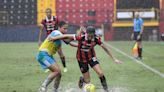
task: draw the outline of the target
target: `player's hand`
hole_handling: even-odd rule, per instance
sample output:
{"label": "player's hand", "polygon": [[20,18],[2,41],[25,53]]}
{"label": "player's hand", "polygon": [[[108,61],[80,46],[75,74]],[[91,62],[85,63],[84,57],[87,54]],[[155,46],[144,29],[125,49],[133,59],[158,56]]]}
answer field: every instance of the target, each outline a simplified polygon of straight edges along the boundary
{"label": "player's hand", "polygon": [[40,47],[42,43],[42,41],[38,41],[38,46]]}
{"label": "player's hand", "polygon": [[83,26],[81,26],[80,29],[81,32],[86,33],[86,28]]}
{"label": "player's hand", "polygon": [[138,41],[141,37],[141,35],[138,35],[137,38]]}
{"label": "player's hand", "polygon": [[122,61],[121,61],[117,59],[116,59],[113,61],[117,64],[122,64]]}
{"label": "player's hand", "polygon": [[48,38],[49,42],[50,42],[54,41],[54,37],[49,36]]}
{"label": "player's hand", "polygon": [[50,36],[48,39],[49,41],[53,41],[53,40]]}

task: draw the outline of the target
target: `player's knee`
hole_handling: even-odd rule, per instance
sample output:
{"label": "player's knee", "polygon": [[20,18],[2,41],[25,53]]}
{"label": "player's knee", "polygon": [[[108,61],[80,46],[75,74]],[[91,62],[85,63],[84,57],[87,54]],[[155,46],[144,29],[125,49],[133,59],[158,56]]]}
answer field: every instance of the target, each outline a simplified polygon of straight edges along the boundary
{"label": "player's knee", "polygon": [[62,77],[62,75],[60,71],[58,74],[58,77]]}
{"label": "player's knee", "polygon": [[99,73],[99,77],[103,77],[105,75],[103,73]]}
{"label": "player's knee", "polygon": [[62,77],[62,75],[60,71],[57,71],[56,74],[57,77]]}

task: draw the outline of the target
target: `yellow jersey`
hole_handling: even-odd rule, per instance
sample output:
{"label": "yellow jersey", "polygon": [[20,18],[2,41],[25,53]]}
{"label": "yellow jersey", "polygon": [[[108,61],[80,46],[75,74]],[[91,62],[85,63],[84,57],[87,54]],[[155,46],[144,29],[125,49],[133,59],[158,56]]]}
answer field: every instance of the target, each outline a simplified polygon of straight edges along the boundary
{"label": "yellow jersey", "polygon": [[39,51],[44,51],[48,52],[49,55],[53,55],[54,54],[58,51],[61,46],[62,42],[61,44],[61,40],[59,40],[49,41],[48,39],[51,35],[53,37],[62,35],[62,33],[58,30],[54,30],[56,31],[51,32],[49,36],[48,34],[48,36],[44,41],[39,48]]}

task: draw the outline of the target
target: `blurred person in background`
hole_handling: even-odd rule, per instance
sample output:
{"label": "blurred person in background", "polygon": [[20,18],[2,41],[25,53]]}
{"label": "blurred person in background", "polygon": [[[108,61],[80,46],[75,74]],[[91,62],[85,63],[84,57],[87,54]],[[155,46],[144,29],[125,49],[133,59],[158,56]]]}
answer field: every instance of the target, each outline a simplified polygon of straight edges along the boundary
{"label": "blurred person in background", "polygon": [[95,35],[101,37],[102,39],[103,35],[103,31],[99,28],[97,30],[96,28]]}
{"label": "blurred person in background", "polygon": [[[42,42],[41,40],[43,32],[44,29],[46,32],[47,37],[53,30],[57,30],[58,28],[58,20],[57,16],[52,16],[52,10],[49,8],[47,8],[46,11],[46,15],[45,20],[44,18],[39,26],[40,30],[38,42],[39,47],[40,46]],[[67,72],[66,64],[65,59],[65,57],[63,53],[62,48],[61,47],[59,51],[58,52],[58,53],[62,62],[63,67],[64,67],[63,71],[66,72]],[[50,71],[48,70],[44,71],[46,72]]]}
{"label": "blurred person in background", "polygon": [[142,46],[142,37],[144,29],[143,23],[144,23],[142,18],[140,16],[138,12],[136,12],[133,20],[133,25],[134,23],[133,28],[133,32],[131,36],[131,40],[132,38],[134,40],[136,45],[137,45],[138,55],[136,58],[142,60],[142,49],[143,51]]}
{"label": "blurred person in background", "polygon": [[161,38],[164,42],[164,33],[161,34]]}

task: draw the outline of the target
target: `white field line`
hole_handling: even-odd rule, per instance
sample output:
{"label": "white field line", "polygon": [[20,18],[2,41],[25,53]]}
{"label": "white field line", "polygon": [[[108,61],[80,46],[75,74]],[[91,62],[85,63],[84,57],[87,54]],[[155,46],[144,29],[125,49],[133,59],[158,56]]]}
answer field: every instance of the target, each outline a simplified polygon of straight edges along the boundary
{"label": "white field line", "polygon": [[113,49],[119,53],[120,53],[125,56],[133,60],[134,61],[135,61],[139,64],[140,64],[144,67],[156,74],[163,78],[164,78],[164,74],[153,68],[152,68],[149,66],[138,60],[131,56],[130,56],[124,52],[117,48],[116,48],[113,46],[105,42],[104,41],[105,44]]}

